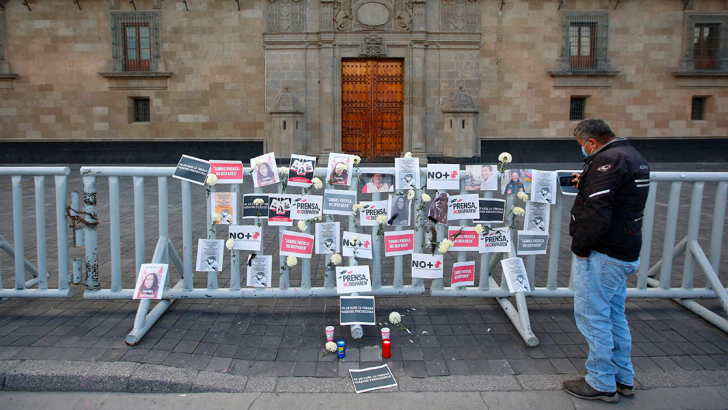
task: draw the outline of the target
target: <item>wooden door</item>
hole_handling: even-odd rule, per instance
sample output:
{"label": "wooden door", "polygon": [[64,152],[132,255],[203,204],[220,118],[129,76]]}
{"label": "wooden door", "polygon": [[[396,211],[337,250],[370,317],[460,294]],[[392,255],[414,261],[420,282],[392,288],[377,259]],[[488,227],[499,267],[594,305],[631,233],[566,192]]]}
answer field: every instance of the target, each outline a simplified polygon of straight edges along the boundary
{"label": "wooden door", "polygon": [[389,159],[400,156],[403,149],[403,124],[404,64],[403,60],[379,60],[354,59],[342,61],[342,146],[345,153],[354,154],[370,161]]}

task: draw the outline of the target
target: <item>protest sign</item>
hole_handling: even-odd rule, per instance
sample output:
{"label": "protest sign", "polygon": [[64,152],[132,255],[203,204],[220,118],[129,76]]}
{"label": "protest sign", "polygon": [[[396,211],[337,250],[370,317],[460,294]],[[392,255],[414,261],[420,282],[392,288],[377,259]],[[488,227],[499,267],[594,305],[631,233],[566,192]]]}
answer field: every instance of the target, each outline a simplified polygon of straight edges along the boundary
{"label": "protest sign", "polygon": [[337,294],[344,294],[358,292],[369,292],[372,290],[369,270],[369,266],[365,265],[361,266],[336,266],[336,274]]}
{"label": "protest sign", "polygon": [[233,249],[236,250],[260,251],[263,234],[262,236],[262,228],[255,225],[231,225],[229,229],[228,239],[233,239],[235,242]]}
{"label": "protest sign", "polygon": [[474,285],[475,273],[475,261],[469,262],[457,262],[453,264],[451,283],[451,287],[466,286],[470,286]]}
{"label": "protest sign", "polygon": [[350,369],[350,375],[355,388],[356,393],[361,393],[379,389],[397,386],[397,383],[387,364],[385,365],[363,369]]}
{"label": "protest sign", "polygon": [[289,231],[283,231],[281,234],[280,256],[292,256],[310,259],[314,244],[314,236],[308,234]]}
{"label": "protest sign", "polygon": [[200,185],[205,185],[207,176],[210,172],[210,162],[197,158],[185,155],[183,155],[177,165],[173,174],[173,177],[179,179],[191,182]]}
{"label": "protest sign", "polygon": [[374,296],[340,296],[340,325],[354,325],[358,324],[363,325],[376,325],[375,304]]}
{"label": "protest sign", "polygon": [[384,239],[385,255],[386,257],[410,254],[412,254],[414,250],[414,230],[408,230],[404,231],[389,231],[384,233]]}
{"label": "protest sign", "polygon": [[411,266],[412,270],[412,278],[441,279],[443,276],[443,254],[438,254],[434,255],[417,253],[413,253]]}

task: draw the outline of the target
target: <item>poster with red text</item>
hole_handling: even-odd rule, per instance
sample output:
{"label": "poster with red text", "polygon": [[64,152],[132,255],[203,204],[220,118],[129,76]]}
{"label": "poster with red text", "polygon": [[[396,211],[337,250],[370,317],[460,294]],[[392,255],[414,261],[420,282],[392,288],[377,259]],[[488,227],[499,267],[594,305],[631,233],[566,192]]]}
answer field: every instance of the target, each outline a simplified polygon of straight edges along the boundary
{"label": "poster with red text", "polygon": [[451,287],[466,286],[474,286],[475,270],[475,262],[473,261],[471,262],[458,262],[453,264],[452,276],[451,283]]}
{"label": "poster with red text", "polygon": [[307,234],[289,231],[283,231],[281,234],[280,255],[285,256],[292,256],[310,259],[313,250],[314,242],[314,236]]}
{"label": "poster with red text", "polygon": [[218,179],[217,184],[242,184],[245,175],[242,161],[216,160],[210,160],[210,173],[216,175]]}
{"label": "poster with red text", "polygon": [[407,230],[405,231],[391,231],[385,232],[384,237],[385,255],[386,257],[410,254],[414,253],[414,230]]}
{"label": "poster with red text", "polygon": [[452,226],[448,228],[448,237],[453,243],[451,250],[456,251],[479,251],[479,236],[474,227],[462,227]]}

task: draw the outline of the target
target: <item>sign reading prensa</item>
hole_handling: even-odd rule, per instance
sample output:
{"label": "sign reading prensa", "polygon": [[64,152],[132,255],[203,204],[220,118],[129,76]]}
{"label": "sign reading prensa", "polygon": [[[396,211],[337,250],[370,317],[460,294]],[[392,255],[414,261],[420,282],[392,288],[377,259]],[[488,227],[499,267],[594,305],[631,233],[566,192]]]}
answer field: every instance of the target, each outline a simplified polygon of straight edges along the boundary
{"label": "sign reading prensa", "polygon": [[406,231],[391,231],[385,232],[384,237],[385,255],[386,257],[410,254],[414,253],[414,230],[408,230]]}
{"label": "sign reading prensa", "polygon": [[307,195],[293,198],[291,214],[291,218],[294,220],[308,220],[322,217],[322,207],[323,197],[319,195]]}
{"label": "sign reading prensa", "polygon": [[479,247],[479,236],[474,227],[448,227],[448,237],[453,242],[452,251],[478,251]]}
{"label": "sign reading prensa", "polygon": [[210,160],[210,173],[216,175],[218,179],[217,184],[242,184],[245,176],[243,165],[241,161],[217,160]]}
{"label": "sign reading prensa", "polygon": [[452,276],[451,283],[451,287],[466,286],[470,286],[474,285],[475,269],[475,261],[469,262],[458,262],[453,264]]}
{"label": "sign reading prensa", "polygon": [[358,324],[363,325],[376,325],[375,306],[375,301],[373,296],[340,296],[340,325],[354,325]]}
{"label": "sign reading prensa", "polygon": [[466,194],[464,195],[455,195],[449,197],[448,210],[448,221],[467,219],[473,220],[479,218],[479,198],[477,194]]}
{"label": "sign reading prensa", "polygon": [[545,232],[523,231],[518,231],[517,255],[525,255],[546,254],[549,234]]}
{"label": "sign reading prensa", "polygon": [[377,217],[381,215],[387,216],[388,206],[388,200],[382,200],[380,201],[364,201],[360,202],[362,208],[359,212],[361,226],[378,226]]}
{"label": "sign reading prensa", "polygon": [[314,236],[302,233],[287,231],[282,231],[281,238],[280,255],[285,256],[292,256],[310,259],[314,244]]}
{"label": "sign reading prensa", "polygon": [[350,266],[336,267],[336,272],[337,294],[344,294],[358,292],[369,292],[372,290],[369,270],[369,266],[365,265],[361,266]]}
{"label": "sign reading prensa", "polygon": [[479,253],[488,253],[509,252],[511,245],[510,238],[510,234],[506,228],[501,228],[495,229],[480,235],[479,248]]}
{"label": "sign reading prensa", "polygon": [[349,216],[353,212],[352,208],[356,201],[357,191],[352,191],[326,189],[324,194],[323,213],[329,215],[344,215]]}

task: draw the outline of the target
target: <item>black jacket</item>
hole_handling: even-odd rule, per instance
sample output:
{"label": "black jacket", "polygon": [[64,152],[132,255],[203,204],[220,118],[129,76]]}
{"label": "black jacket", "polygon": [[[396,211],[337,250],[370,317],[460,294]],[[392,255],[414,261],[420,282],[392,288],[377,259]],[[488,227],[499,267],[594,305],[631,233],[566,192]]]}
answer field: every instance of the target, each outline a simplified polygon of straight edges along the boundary
{"label": "black jacket", "polygon": [[623,138],[617,138],[586,158],[584,169],[579,179],[578,193],[571,210],[570,235],[573,239],[571,249],[577,256],[588,257],[591,249],[617,259],[632,262],[638,259],[642,242],[641,233],[643,214],[649,188],[649,166],[645,159]]}

